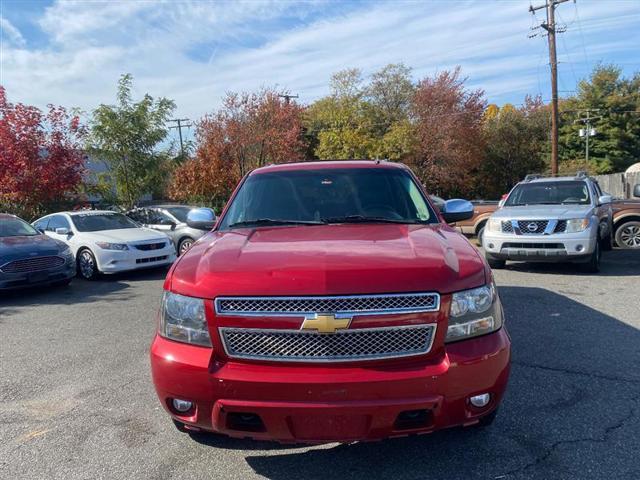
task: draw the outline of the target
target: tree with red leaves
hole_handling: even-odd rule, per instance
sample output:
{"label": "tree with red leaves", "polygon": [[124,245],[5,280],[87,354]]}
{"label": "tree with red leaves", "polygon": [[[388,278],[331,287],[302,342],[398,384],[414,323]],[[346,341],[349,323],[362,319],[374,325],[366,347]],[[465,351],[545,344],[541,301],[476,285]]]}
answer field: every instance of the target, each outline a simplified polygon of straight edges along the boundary
{"label": "tree with red leaves", "polygon": [[84,168],[84,158],[81,148],[84,131],[77,116],[71,115],[62,107],[48,105],[48,110],[45,114],[38,108],[20,103],[13,104],[8,102],[4,88],[0,85],[0,210],[5,210],[30,219],[45,211],[51,205],[65,200],[69,194],[75,192],[82,181]]}
{"label": "tree with red leaves", "polygon": [[419,82],[413,100],[412,112],[416,123],[415,128],[418,146],[413,158],[409,160],[416,172],[431,191],[448,196],[467,195],[476,191],[475,180],[477,172],[483,162],[485,145],[483,131],[483,117],[486,106],[483,90],[468,91],[464,85],[465,78],[460,78],[460,67],[452,71],[445,71],[432,78],[426,78]]}
{"label": "tree with red leaves", "polygon": [[249,94],[239,94],[231,93],[227,95],[220,110],[203,118],[198,124],[196,132],[197,146],[195,158],[188,160],[174,172],[170,195],[177,199],[203,202],[218,206],[226,200],[240,178],[253,169],[272,163],[284,163],[303,159],[306,145],[302,137],[301,107],[297,103],[284,101],[275,90],[265,89],[257,93]]}

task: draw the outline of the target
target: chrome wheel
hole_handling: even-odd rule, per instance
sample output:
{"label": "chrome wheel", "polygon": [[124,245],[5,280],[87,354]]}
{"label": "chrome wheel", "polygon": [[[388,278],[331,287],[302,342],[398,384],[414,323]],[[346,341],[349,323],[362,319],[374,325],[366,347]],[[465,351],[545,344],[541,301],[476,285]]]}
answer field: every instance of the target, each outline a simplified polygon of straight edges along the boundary
{"label": "chrome wheel", "polygon": [[84,250],[80,255],[78,261],[78,265],[81,276],[86,279],[90,279],[95,276],[96,270],[95,260],[92,254],[88,250]]}
{"label": "chrome wheel", "polygon": [[634,224],[622,227],[620,235],[620,240],[623,245],[628,248],[640,248],[640,225],[632,225]]}
{"label": "chrome wheel", "polygon": [[185,239],[180,242],[179,251],[179,255],[181,255],[191,248],[194,242],[192,239]]}

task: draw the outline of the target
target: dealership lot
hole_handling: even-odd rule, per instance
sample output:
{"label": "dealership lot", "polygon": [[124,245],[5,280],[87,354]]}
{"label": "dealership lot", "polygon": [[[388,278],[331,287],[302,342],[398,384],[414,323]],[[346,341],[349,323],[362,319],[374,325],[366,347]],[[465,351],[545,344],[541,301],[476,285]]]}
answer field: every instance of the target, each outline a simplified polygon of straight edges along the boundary
{"label": "dealership lot", "polygon": [[601,274],[583,275],[574,266],[513,265],[496,273],[513,343],[513,363],[509,388],[496,423],[486,430],[458,429],[417,437],[348,445],[290,446],[212,436],[188,436],[177,431],[159,405],[150,378],[147,351],[155,328],[154,315],[158,306],[165,271],[135,272],[88,282],[77,279],[67,288],[11,293],[0,297],[0,477],[5,478],[264,478],[276,479],[375,478],[413,479],[442,478],[640,478],[640,316],[640,252],[618,250],[604,255]]}

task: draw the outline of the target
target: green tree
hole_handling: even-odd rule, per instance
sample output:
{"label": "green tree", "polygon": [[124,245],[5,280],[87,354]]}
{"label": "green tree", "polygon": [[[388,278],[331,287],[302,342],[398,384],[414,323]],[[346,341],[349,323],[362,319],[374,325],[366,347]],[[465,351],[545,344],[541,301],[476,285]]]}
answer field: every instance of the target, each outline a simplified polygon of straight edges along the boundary
{"label": "green tree", "polygon": [[129,74],[124,74],[119,79],[116,105],[101,105],[92,112],[88,149],[89,153],[106,162],[109,168],[109,176],[114,180],[118,199],[127,207],[133,207],[140,197],[146,194],[158,191],[159,187],[165,184],[170,163],[169,151],[161,151],[160,147],[168,132],[166,124],[175,108],[175,102],[166,98],[155,99],[147,93],[139,102],[134,102],[132,98],[133,77]]}
{"label": "green tree", "polygon": [[622,171],[640,159],[640,83],[640,72],[635,73],[631,78],[624,78],[619,67],[611,65],[599,65],[594,69],[589,78],[579,82],[577,94],[564,100],[561,104],[561,125],[559,141],[560,147],[560,160],[568,165],[584,165],[585,151],[585,138],[579,136],[579,129],[584,128],[584,124],[578,120],[586,116],[586,110],[590,110],[589,114],[599,118],[591,123],[597,134],[589,139],[589,164],[587,168],[598,173],[606,173]]}
{"label": "green tree", "polygon": [[549,110],[539,98],[526,97],[523,107],[517,108],[507,103],[503,109],[491,104],[484,113],[483,132],[485,140],[485,156],[478,175],[479,194],[487,198],[498,198],[529,173],[545,171],[545,160],[548,150]]}

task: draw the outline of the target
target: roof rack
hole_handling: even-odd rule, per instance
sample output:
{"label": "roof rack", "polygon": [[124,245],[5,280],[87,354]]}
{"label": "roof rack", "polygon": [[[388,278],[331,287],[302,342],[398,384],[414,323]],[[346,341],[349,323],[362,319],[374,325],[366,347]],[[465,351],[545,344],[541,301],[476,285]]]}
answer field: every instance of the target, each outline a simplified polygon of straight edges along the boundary
{"label": "roof rack", "polygon": [[589,175],[587,171],[581,171],[583,170],[576,172],[575,178],[581,179],[588,178],[589,178]]}
{"label": "roof rack", "polygon": [[536,179],[543,178],[544,178],[544,175],[540,174],[527,174],[524,179],[524,182],[529,182]]}

